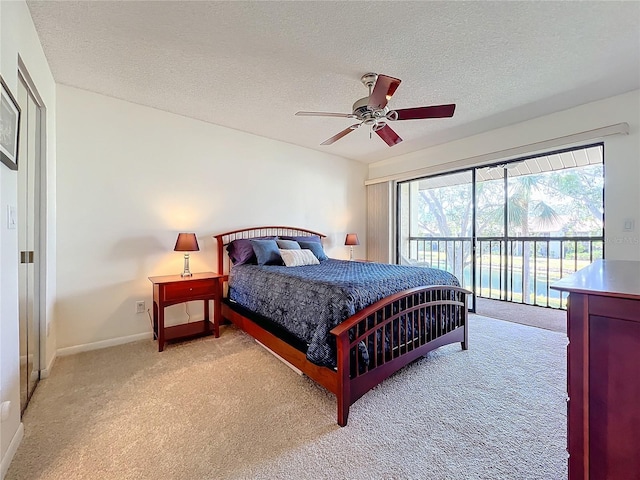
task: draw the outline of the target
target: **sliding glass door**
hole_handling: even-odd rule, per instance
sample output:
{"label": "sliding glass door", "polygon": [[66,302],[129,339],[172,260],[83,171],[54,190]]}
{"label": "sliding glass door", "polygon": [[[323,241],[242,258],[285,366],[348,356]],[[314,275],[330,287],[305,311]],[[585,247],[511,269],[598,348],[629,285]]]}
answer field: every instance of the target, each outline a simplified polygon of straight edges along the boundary
{"label": "sliding glass door", "polygon": [[520,159],[510,162],[398,183],[398,220],[397,229],[398,263],[444,269],[456,275],[464,287],[484,298],[557,308],[566,308],[566,298],[549,288],[551,283],[604,256],[604,191],[604,161],[602,144]]}

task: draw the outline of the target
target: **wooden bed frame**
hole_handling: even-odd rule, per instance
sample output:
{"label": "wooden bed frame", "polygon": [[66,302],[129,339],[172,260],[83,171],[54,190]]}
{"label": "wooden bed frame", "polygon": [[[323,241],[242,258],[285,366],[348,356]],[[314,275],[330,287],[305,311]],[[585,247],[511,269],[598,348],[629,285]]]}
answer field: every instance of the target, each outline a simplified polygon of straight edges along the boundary
{"label": "wooden bed frame", "polygon": [[[307,359],[305,353],[264,328],[253,319],[236,311],[226,302],[222,302],[222,318],[231,322],[331,392],[337,396],[337,423],[341,426],[346,426],[350,406],[368,391],[398,370],[432,350],[447,344],[461,342],[463,351],[468,348],[468,312],[465,297],[472,292],[461,288],[448,285],[419,287],[397,293],[383,299],[358,312],[331,330],[331,334],[336,337],[337,353],[337,369],[332,369],[314,364]],[[251,238],[263,236],[302,236],[317,235],[324,239],[325,235],[302,228],[275,226],[247,228],[215,235],[217,243],[218,273],[224,274],[224,281],[228,281],[228,272],[232,266],[225,248],[231,241],[242,238]],[[360,341],[371,342],[376,352],[366,365],[359,359],[358,346]],[[427,332],[418,321],[422,318],[448,318],[447,321],[432,322],[432,326]],[[404,326],[408,324],[414,325],[413,330],[418,332],[418,338],[408,338]],[[385,341],[384,331],[391,337],[390,341]]]}

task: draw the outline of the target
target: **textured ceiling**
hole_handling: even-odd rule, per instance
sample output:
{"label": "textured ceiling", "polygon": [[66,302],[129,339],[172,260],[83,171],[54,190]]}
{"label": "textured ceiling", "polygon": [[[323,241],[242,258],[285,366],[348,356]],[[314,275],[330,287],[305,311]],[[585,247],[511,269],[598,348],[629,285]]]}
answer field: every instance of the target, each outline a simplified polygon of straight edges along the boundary
{"label": "textured ceiling", "polygon": [[[403,2],[397,1],[375,2],[148,2],[69,2],[33,1],[27,2],[56,82],[271,138],[366,162],[377,161],[640,88],[640,2]],[[405,141],[391,148],[363,127],[328,147],[320,143],[353,123],[352,119],[293,116],[299,110],[351,113],[352,103],[368,94],[359,77],[371,71],[399,78],[403,81],[388,106],[398,109],[436,104],[457,103],[454,118],[400,121],[390,124]]]}

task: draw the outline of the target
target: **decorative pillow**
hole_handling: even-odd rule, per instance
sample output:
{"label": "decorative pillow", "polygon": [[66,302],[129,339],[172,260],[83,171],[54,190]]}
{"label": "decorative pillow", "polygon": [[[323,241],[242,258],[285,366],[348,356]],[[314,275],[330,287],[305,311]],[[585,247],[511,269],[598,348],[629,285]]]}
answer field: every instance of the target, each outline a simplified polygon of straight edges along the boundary
{"label": "decorative pillow", "polygon": [[[227,250],[230,259],[234,265],[239,265],[247,263],[254,264],[257,262],[251,241],[253,239],[235,239],[227,245]],[[265,237],[255,237],[254,240],[259,239],[274,239],[277,237],[271,236]]]}
{"label": "decorative pillow", "polygon": [[297,241],[277,239],[276,241],[279,248],[279,249],[288,250],[297,250],[301,249],[301,248]]}
{"label": "decorative pillow", "polygon": [[275,239],[262,240],[251,239],[250,241],[257,259],[258,265],[282,265],[282,259]]}
{"label": "decorative pillow", "polygon": [[302,249],[308,249],[312,251],[315,256],[319,261],[323,261],[328,259],[328,257],[324,251],[321,243],[314,241],[302,241],[301,239],[298,243]]}
{"label": "decorative pillow", "polygon": [[306,242],[312,241],[314,242],[321,243],[321,238],[317,235],[310,235],[306,236],[281,236],[278,238],[285,240],[291,240],[299,242],[302,241],[308,241]]}
{"label": "decorative pillow", "polygon": [[311,250],[307,249],[293,250],[284,250],[280,249],[280,254],[284,262],[287,267],[293,267],[307,265],[316,265],[320,263],[316,257]]}

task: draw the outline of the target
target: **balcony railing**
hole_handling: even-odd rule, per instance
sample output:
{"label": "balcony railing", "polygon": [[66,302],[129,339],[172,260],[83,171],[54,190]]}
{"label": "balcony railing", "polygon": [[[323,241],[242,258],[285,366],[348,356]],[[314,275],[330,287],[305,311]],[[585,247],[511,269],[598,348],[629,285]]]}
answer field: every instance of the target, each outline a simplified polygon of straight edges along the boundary
{"label": "balcony railing", "polygon": [[566,309],[566,295],[549,288],[552,283],[586,266],[595,260],[603,258],[603,237],[478,237],[474,263],[471,237],[409,237],[408,242],[408,257],[402,258],[405,262],[438,268],[446,270],[456,275],[464,288],[472,289],[478,297],[563,309]]}

